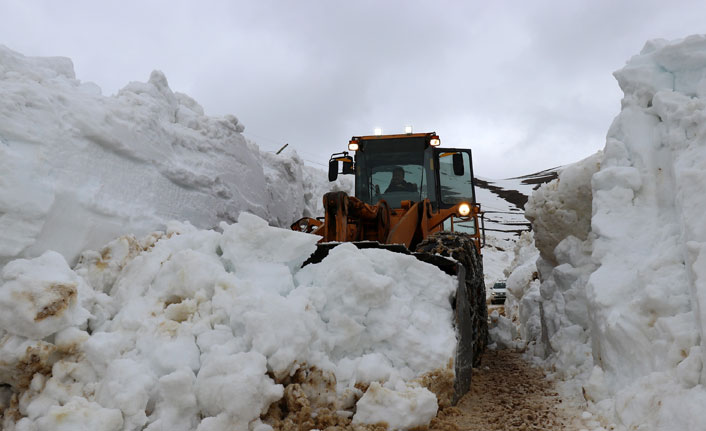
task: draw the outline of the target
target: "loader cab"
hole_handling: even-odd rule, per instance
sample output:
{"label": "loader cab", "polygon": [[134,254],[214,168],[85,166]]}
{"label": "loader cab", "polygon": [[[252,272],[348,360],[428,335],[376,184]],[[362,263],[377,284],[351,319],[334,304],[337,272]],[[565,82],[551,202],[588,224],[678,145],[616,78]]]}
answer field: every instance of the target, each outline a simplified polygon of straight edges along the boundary
{"label": "loader cab", "polygon": [[322,235],[327,242],[370,241],[388,244],[401,244],[411,250],[431,235],[442,230],[465,232],[470,235],[479,254],[484,241],[482,212],[475,198],[471,151],[467,149],[440,148],[440,139],[434,132],[428,133],[353,137],[349,143],[348,152],[333,154],[329,162],[329,180],[334,181],[339,173],[355,175],[355,195],[350,197],[343,191],[330,191],[322,197],[325,215],[322,219],[303,218],[292,224],[292,229]]}
{"label": "loader cab", "polygon": [[[364,202],[373,205],[384,199],[392,209],[401,208],[403,201],[419,202],[428,199],[434,211],[451,207],[462,201],[475,203],[471,152],[467,149],[444,149],[439,147],[439,137],[434,133],[353,137],[349,144],[349,150],[355,151],[354,165],[348,171],[355,174],[355,196]],[[334,155],[331,160],[343,161],[345,174],[347,161],[353,162],[353,158],[346,153],[340,153],[346,156]],[[337,172],[338,161],[332,169]],[[401,174],[403,183],[399,180]]]}

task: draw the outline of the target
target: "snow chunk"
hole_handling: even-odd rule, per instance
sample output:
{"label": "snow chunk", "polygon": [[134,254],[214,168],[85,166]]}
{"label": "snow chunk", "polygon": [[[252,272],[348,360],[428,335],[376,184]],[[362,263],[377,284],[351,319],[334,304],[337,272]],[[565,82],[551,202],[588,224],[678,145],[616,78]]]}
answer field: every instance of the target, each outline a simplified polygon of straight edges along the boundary
{"label": "snow chunk", "polygon": [[373,382],[356,405],[356,413],[353,418],[353,424],[372,424],[387,423],[389,430],[405,430],[428,424],[436,414],[438,410],[436,396],[425,388],[417,387],[407,387],[400,390],[387,389],[376,382]]}
{"label": "snow chunk", "polygon": [[267,370],[266,365],[267,361],[264,356],[255,352],[250,352],[231,355],[212,356],[205,362],[198,375],[195,388],[199,405],[204,412],[211,416],[226,415],[229,428],[246,429],[249,423],[265,413],[271,403],[280,399],[283,395],[283,386],[276,384],[265,374]]}
{"label": "snow chunk", "polygon": [[[221,224],[224,234],[220,244],[224,259],[228,260],[236,271],[248,271],[255,260],[261,262],[271,262],[275,264],[284,264],[293,272],[301,267],[302,263],[316,250],[316,244],[322,237],[294,231],[276,230],[277,234],[273,235],[273,229],[261,218],[245,212],[239,216],[237,223],[231,225]],[[266,273],[260,267],[254,270]]]}
{"label": "snow chunk", "polygon": [[49,408],[48,414],[37,421],[37,431],[118,431],[123,429],[123,419],[120,410],[105,408],[97,403],[88,401],[79,397],[75,397],[63,406],[53,406]]}
{"label": "snow chunk", "polygon": [[91,293],[82,281],[68,266],[60,254],[50,251],[37,258],[29,260],[22,259],[14,261],[6,266],[2,272],[2,285],[0,285],[0,328],[9,333],[33,339],[42,339],[72,325],[83,325],[90,314],[80,303]]}

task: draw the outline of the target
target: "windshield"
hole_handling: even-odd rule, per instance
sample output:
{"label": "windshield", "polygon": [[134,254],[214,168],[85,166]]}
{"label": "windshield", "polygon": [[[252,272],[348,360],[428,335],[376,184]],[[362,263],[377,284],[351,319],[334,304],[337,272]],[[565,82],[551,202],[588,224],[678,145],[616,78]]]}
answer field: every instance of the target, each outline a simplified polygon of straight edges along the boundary
{"label": "windshield", "polygon": [[385,200],[391,208],[399,208],[403,200],[409,200],[417,202],[427,198],[428,192],[428,174],[424,168],[425,152],[425,145],[423,140],[401,139],[389,139],[366,144],[365,150],[357,153],[356,158],[356,197],[367,203],[375,204],[380,200]]}

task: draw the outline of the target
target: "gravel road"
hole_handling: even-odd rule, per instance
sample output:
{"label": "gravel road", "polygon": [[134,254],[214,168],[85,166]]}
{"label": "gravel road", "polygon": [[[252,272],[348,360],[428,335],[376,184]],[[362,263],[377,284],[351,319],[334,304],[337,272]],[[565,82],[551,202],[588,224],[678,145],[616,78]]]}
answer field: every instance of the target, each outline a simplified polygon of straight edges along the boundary
{"label": "gravel road", "polygon": [[555,389],[553,383],[545,378],[544,372],[539,368],[534,367],[522,358],[521,354],[510,350],[489,350],[484,353],[482,365],[474,370],[471,389],[459,402],[457,406],[443,409],[433,421],[429,429],[444,431],[461,430],[465,431],[514,430],[579,430],[585,427],[581,416],[582,410],[573,405],[568,406]]}

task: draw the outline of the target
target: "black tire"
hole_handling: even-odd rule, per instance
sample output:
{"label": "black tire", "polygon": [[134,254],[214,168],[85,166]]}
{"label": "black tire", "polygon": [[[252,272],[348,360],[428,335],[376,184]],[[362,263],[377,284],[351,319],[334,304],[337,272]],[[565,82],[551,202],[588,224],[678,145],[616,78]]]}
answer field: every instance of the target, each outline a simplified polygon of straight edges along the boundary
{"label": "black tire", "polygon": [[472,339],[473,367],[478,367],[481,362],[481,357],[488,344],[488,322],[482,259],[477,250],[471,236],[463,233],[441,232],[429,236],[416,247],[417,252],[427,253],[450,257],[463,264],[465,271],[467,297],[469,302],[473,331]]}

